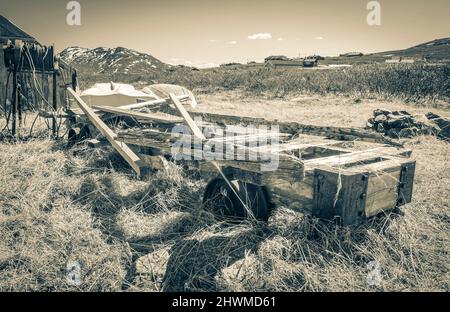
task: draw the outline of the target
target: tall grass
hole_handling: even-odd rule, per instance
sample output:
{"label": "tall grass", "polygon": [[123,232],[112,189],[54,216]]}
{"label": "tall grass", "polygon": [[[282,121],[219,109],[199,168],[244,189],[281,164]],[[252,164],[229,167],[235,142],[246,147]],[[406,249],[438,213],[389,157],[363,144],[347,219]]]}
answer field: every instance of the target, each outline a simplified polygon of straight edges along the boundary
{"label": "tall grass", "polygon": [[336,94],[387,99],[395,98],[415,102],[437,99],[449,100],[450,96],[450,64],[428,64],[424,63],[408,64],[393,64],[373,63],[375,64],[356,65],[350,68],[331,69],[259,68],[225,69],[221,68],[196,71],[182,70],[166,73],[159,76],[152,76],[125,74],[118,74],[111,76],[90,76],[88,72],[81,75],[84,88],[95,82],[111,80],[135,84],[142,84],[156,82],[178,84],[193,90],[210,93],[219,90],[244,90],[253,94],[269,94],[275,97],[282,97],[294,93]]}
{"label": "tall grass", "polygon": [[[14,145],[2,143],[0,152],[0,291],[162,291],[403,291],[449,291],[448,267],[449,259],[448,251],[450,222],[446,192],[450,181],[448,156],[449,144],[431,137],[423,137],[411,145],[418,161],[413,203],[403,207],[404,215],[387,214],[372,220],[363,226],[349,228],[323,223],[295,211],[281,207],[275,211],[267,225],[228,225],[217,221],[201,205],[201,194],[204,184],[174,167],[169,173],[159,172],[143,182],[132,177],[132,172],[112,149],[92,150],[81,146],[66,151],[61,144],[45,140],[38,140]],[[76,260],[81,264],[82,285],[72,286],[67,283],[67,263]],[[366,282],[370,271],[366,265],[375,260],[380,266],[380,278],[376,286]]]}

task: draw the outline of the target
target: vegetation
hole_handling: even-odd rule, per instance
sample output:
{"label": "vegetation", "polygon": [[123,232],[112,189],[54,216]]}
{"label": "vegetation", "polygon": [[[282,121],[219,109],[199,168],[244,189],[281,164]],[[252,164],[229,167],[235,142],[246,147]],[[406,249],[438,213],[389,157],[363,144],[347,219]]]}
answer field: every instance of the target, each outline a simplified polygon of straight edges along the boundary
{"label": "vegetation", "polygon": [[354,66],[349,68],[321,69],[311,69],[293,68],[281,69],[259,68],[247,68],[229,69],[221,68],[192,71],[186,68],[169,72],[159,76],[153,75],[148,77],[143,75],[117,74],[108,76],[102,75],[91,76],[81,73],[84,88],[99,81],[115,81],[140,85],[150,84],[156,82],[178,84],[198,92],[212,93],[221,90],[243,90],[253,94],[268,94],[274,97],[283,97],[295,93],[336,94],[360,97],[374,97],[384,99],[400,99],[412,102],[421,102],[438,99],[448,100],[450,96],[450,63],[434,64],[419,63],[411,64],[391,64],[375,63]]}
{"label": "vegetation", "polygon": [[[201,197],[205,183],[174,165],[166,172],[156,172],[143,182],[135,178],[132,171],[112,148],[91,149],[82,144],[69,149],[64,142],[54,142],[45,137],[44,128],[34,131],[42,137],[15,144],[0,142],[0,286],[0,291],[213,291],[450,291],[448,276],[450,219],[447,193],[450,181],[449,144],[432,137],[419,137],[407,143],[417,161],[413,202],[403,207],[401,212],[390,212],[372,219],[367,224],[356,227],[342,227],[318,221],[299,212],[280,207],[273,212],[268,224],[228,224],[218,221],[202,206]],[[214,69],[195,71],[185,69],[167,73],[164,77],[135,75],[90,76],[81,72],[80,80],[85,88],[95,82],[112,80],[140,85],[158,82],[181,84],[198,92],[212,93],[223,90],[245,91],[249,95],[270,94],[276,98],[301,93],[346,95],[406,100],[414,102],[450,98],[449,64],[429,65],[424,64],[400,65],[373,64],[341,69],[287,70],[265,69]],[[381,103],[345,104],[340,97],[328,106],[313,109],[314,101],[293,109],[307,111],[303,117],[341,125],[353,125],[362,112],[367,115]],[[67,283],[67,265],[74,261],[81,265],[81,283],[78,287]],[[367,266],[373,260],[380,266],[380,279],[374,284],[367,282],[372,269]],[[282,112],[274,108],[272,117],[279,118]],[[234,112],[247,109],[242,106],[233,108]]]}
{"label": "vegetation", "polygon": [[[219,222],[202,206],[201,199],[205,182],[197,179],[175,166],[167,172],[157,172],[144,181],[134,178],[132,171],[112,148],[91,149],[82,144],[68,150],[64,142],[56,142],[43,138],[16,144],[3,142],[0,146],[0,236],[0,291],[119,291],[123,290],[146,291],[176,290],[201,291],[408,291],[449,291],[447,248],[450,242],[450,223],[448,199],[445,195],[450,181],[448,156],[450,144],[431,137],[421,137],[408,144],[418,161],[413,202],[402,208],[404,216],[393,212],[382,215],[359,227],[342,227],[324,223],[295,211],[280,207],[274,212],[268,223],[255,226],[248,224],[235,225]],[[73,261],[80,262],[82,284],[74,287],[67,283],[67,264]],[[380,281],[373,286],[367,280],[371,271],[366,265],[375,260],[380,266]]]}

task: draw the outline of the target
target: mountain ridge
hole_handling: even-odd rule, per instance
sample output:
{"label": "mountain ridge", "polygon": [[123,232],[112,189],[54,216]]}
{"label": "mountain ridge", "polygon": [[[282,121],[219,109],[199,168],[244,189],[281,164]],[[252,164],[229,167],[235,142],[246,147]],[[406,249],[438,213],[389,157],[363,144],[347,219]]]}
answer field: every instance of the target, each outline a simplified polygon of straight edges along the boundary
{"label": "mountain ridge", "polygon": [[59,54],[60,58],[69,64],[82,71],[87,70],[94,74],[125,74],[129,73],[138,74],[159,73],[167,71],[172,66],[159,60],[151,55],[123,47],[109,48],[100,47],[96,48],[68,47]]}
{"label": "mountain ridge", "polygon": [[[178,65],[171,65],[163,62],[149,54],[144,53],[124,47],[108,48],[100,47],[94,48],[73,47],[65,48],[60,54],[60,58],[80,71],[88,73],[92,75],[99,74],[111,75],[112,74],[131,74],[157,76],[176,69],[187,68],[186,66]],[[366,54],[363,59],[368,55],[368,61],[381,62],[392,57],[412,57],[434,61],[450,59],[450,37],[437,39],[404,49]],[[330,61],[347,61],[349,58],[344,58],[326,57]]]}

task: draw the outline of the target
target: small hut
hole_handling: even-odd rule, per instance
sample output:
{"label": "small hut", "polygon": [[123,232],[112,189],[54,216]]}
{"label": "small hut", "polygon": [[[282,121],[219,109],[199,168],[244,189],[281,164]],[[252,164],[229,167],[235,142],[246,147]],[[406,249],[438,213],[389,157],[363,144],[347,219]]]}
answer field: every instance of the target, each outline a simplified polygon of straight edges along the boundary
{"label": "small hut", "polygon": [[7,121],[11,123],[10,132],[13,138],[16,134],[17,120],[19,128],[22,127],[23,113],[28,111],[37,113],[42,117],[52,119],[52,130],[55,135],[58,130],[56,114],[59,108],[67,106],[66,86],[71,82],[72,89],[76,89],[76,70],[63,62],[56,59],[54,53],[54,47],[41,45],[36,39],[26,33],[5,17],[0,15],[0,107],[5,109],[0,111],[0,113],[8,116]]}
{"label": "small hut", "polygon": [[4,58],[3,47],[9,42],[13,43],[19,40],[23,42],[37,43],[36,39],[25,32],[13,23],[3,16],[0,15],[0,104],[3,105],[5,98],[5,94],[7,75],[7,69],[4,62]]}

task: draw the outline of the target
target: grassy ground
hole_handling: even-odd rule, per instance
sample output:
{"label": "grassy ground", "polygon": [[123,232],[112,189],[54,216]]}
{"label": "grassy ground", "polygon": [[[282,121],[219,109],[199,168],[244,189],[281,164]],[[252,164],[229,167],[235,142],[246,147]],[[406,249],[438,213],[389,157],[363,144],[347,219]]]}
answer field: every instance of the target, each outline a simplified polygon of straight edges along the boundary
{"label": "grassy ground", "polygon": [[267,95],[256,97],[250,93],[235,91],[217,92],[213,94],[199,94],[195,96],[200,104],[194,111],[201,111],[231,115],[239,115],[264,118],[272,120],[285,121],[294,121],[321,126],[333,126],[365,127],[368,119],[373,116],[373,111],[378,108],[384,108],[391,111],[400,110],[406,110],[422,120],[422,115],[431,111],[445,118],[450,118],[450,112],[448,108],[433,101],[426,102],[420,105],[410,105],[399,99],[385,101],[374,98],[362,98],[349,96],[305,94],[290,94],[284,98],[273,98]]}
{"label": "grassy ground", "polygon": [[[228,290],[235,291],[414,291],[449,291],[450,212],[449,208],[450,162],[450,144],[431,137],[418,137],[407,143],[417,160],[413,202],[401,208],[405,215],[388,214],[372,220],[366,225],[355,228],[340,227],[321,223],[302,214],[282,207],[276,210],[267,225],[229,225],[218,222],[200,205],[204,182],[194,179],[173,165],[168,173],[157,172],[145,181],[135,179],[131,171],[111,148],[89,149],[82,145],[68,150],[63,142],[55,142],[44,138],[16,144],[0,143],[0,291],[16,290],[61,291],[71,290],[94,291]],[[398,102],[382,102],[364,99],[356,104],[353,99],[340,97],[296,96],[287,101],[258,98],[247,100],[241,94],[229,93],[199,96],[203,110],[261,116],[320,124],[347,126],[363,126],[373,108],[405,108],[414,114],[430,110],[449,117],[448,111],[408,105]],[[69,286],[66,280],[66,264],[77,260],[81,265],[83,283],[79,286]],[[381,280],[378,286],[370,286],[367,282],[369,271],[367,264],[374,259],[381,265]]]}
{"label": "grassy ground", "polygon": [[167,73],[159,76],[154,74],[140,75],[131,73],[107,75],[93,75],[88,72],[80,72],[81,88],[86,88],[99,81],[113,81],[133,84],[138,87],[148,85],[150,81],[154,83],[168,83],[181,85],[198,93],[203,92],[215,95],[219,91],[244,91],[252,96],[266,94],[274,98],[285,98],[293,93],[314,94],[323,96],[331,94],[340,95],[349,95],[354,98],[371,97],[387,100],[399,99],[414,103],[422,103],[431,101],[444,102],[448,106],[448,99],[450,95],[450,82],[447,78],[450,74],[450,66],[448,62],[437,64],[424,63],[410,64],[389,64],[379,63],[356,65],[350,68],[331,69],[317,68],[280,68],[276,69],[264,68],[248,68],[230,69],[218,68],[193,71],[186,68]]}

